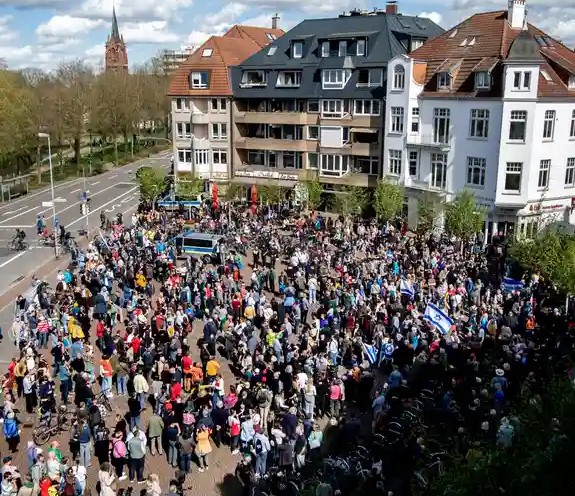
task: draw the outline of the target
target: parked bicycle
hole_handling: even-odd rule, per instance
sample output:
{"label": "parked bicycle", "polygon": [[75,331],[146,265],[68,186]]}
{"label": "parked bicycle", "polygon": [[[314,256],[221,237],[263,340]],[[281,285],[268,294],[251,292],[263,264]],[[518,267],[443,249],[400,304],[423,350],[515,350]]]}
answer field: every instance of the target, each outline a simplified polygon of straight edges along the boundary
{"label": "parked bicycle", "polygon": [[61,432],[68,432],[72,426],[72,417],[68,413],[65,405],[62,405],[56,414],[54,415],[50,413],[42,419],[37,427],[33,431],[33,439],[36,445],[40,446],[48,442],[51,437],[57,435]]}

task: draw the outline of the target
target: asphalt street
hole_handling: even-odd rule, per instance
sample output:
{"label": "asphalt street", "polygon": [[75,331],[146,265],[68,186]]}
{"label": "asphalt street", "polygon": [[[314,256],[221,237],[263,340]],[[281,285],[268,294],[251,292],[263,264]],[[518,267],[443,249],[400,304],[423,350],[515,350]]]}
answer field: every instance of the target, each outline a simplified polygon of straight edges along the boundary
{"label": "asphalt street", "polygon": [[[135,174],[138,168],[145,165],[164,168],[168,172],[170,168],[171,151],[166,151],[161,153],[109,171],[94,177],[73,179],[56,185],[54,193],[57,217],[60,223],[76,237],[78,230],[86,228],[86,219],[91,230],[100,225],[100,213],[102,209],[111,220],[120,211],[127,221],[138,205],[139,195]],[[36,223],[38,215],[44,215],[48,229],[52,232],[52,206],[44,206],[52,200],[49,184],[46,188],[12,201],[0,204],[0,295],[6,293],[10,287],[28,275],[32,274],[48,260],[54,258],[54,248],[37,246]],[[27,251],[17,252],[9,251],[7,246],[15,234],[17,228],[25,230],[30,247]],[[7,331],[12,322],[13,306],[9,305],[0,309],[0,326]],[[84,190],[88,191],[87,195],[90,199],[90,213],[87,218],[81,214],[82,194]]]}

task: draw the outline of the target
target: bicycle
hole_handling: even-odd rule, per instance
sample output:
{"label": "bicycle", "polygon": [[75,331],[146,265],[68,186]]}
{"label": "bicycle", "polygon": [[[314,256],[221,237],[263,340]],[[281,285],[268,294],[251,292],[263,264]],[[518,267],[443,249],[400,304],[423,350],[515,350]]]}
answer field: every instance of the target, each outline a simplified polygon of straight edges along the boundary
{"label": "bicycle", "polygon": [[109,399],[104,392],[101,392],[94,398],[93,403],[97,405],[101,412],[103,416],[106,416],[107,414],[112,412],[112,406],[109,400]]}
{"label": "bicycle", "polygon": [[27,250],[29,246],[27,242],[15,236],[12,240],[9,241],[7,245],[7,249],[10,251],[25,251]]}
{"label": "bicycle", "polygon": [[54,245],[54,239],[53,235],[48,236],[40,235],[37,240],[39,248],[40,247],[53,247]]}
{"label": "bicycle", "polygon": [[71,418],[69,418],[66,407],[63,404],[55,416],[50,413],[33,431],[33,439],[36,445],[40,446],[46,443],[51,437],[60,433],[61,432],[68,432],[72,426]]}

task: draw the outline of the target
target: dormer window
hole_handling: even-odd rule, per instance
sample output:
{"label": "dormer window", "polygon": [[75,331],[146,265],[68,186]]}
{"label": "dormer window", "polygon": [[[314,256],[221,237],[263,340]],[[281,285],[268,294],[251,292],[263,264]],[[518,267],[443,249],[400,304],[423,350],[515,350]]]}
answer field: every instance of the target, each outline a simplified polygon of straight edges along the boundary
{"label": "dormer window", "polygon": [[297,58],[302,58],[303,52],[303,42],[301,41],[294,41],[292,45],[292,58],[296,59]]}
{"label": "dormer window", "polygon": [[422,39],[413,39],[412,37],[410,45],[410,51],[414,51],[423,46],[424,42],[424,40]]}
{"label": "dormer window", "polygon": [[324,57],[329,57],[330,53],[330,42],[328,41],[323,41],[321,45],[321,56]]}
{"label": "dormer window", "polygon": [[202,57],[211,57],[212,53],[213,53],[213,49],[209,48],[205,48],[202,53]]}
{"label": "dormer window", "polygon": [[243,72],[242,76],[241,87],[265,87],[267,83],[266,79],[266,75],[265,71],[261,70],[247,70]]}
{"label": "dormer window", "polygon": [[486,71],[475,72],[475,89],[488,89],[490,88],[491,82],[490,73]]}
{"label": "dormer window", "polygon": [[281,71],[278,76],[276,87],[300,87],[302,75],[301,71]]}
{"label": "dormer window", "polygon": [[338,55],[339,57],[343,57],[347,55],[347,41],[343,40],[342,40],[340,41],[339,42],[338,51]]}
{"label": "dormer window", "polygon": [[366,54],[366,40],[364,39],[358,39],[356,43],[356,55],[359,56],[365,56]]}
{"label": "dormer window", "polygon": [[276,35],[272,33],[267,32],[266,34],[266,38],[267,37],[269,41],[273,41],[276,40]]}
{"label": "dormer window", "polygon": [[208,72],[192,72],[190,75],[190,87],[193,89],[208,89]]}
{"label": "dormer window", "polygon": [[569,78],[568,83],[568,88],[574,90],[575,88],[575,75],[571,75]]}
{"label": "dormer window", "polygon": [[437,81],[437,89],[440,90],[447,90],[451,89],[451,77],[450,73],[446,72],[441,72],[438,74]]}

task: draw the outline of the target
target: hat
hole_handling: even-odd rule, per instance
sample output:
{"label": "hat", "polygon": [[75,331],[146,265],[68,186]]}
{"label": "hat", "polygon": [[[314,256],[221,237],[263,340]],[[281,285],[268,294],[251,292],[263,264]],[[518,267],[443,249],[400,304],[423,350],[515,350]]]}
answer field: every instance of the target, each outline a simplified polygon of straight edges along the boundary
{"label": "hat", "polygon": [[495,370],[496,375],[500,377],[504,376],[504,370],[499,368]]}
{"label": "hat", "polygon": [[14,459],[10,456],[7,456],[3,458],[3,463],[7,463],[12,461]]}

